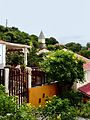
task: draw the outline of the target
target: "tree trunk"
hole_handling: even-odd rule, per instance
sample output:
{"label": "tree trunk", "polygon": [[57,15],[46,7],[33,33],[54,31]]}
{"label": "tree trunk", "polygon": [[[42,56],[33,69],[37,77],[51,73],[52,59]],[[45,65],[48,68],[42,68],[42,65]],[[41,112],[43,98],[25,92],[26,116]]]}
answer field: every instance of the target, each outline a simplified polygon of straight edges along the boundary
{"label": "tree trunk", "polygon": [[63,93],[64,93],[71,90],[71,89],[73,85],[73,83],[68,83],[63,82],[59,83],[60,92]]}

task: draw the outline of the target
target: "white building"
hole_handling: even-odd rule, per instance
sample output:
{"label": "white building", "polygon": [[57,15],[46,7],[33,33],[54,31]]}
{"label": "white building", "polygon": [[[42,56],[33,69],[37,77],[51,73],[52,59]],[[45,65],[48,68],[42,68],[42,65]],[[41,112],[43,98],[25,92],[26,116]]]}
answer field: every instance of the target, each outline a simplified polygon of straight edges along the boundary
{"label": "white building", "polygon": [[23,51],[24,55],[24,64],[27,65],[27,58],[28,48],[31,48],[31,46],[19,44],[7,42],[0,40],[0,69],[3,69],[6,65],[6,50],[13,50],[11,51],[16,50],[18,51],[19,50]]}

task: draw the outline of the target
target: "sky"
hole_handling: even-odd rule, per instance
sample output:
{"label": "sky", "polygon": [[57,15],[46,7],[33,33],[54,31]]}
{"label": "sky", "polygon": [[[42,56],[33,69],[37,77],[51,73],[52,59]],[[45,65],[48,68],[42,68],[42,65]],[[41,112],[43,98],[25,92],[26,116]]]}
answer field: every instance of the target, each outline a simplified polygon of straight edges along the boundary
{"label": "sky", "polygon": [[30,34],[34,34],[38,36],[39,36],[41,29],[46,37],[54,37],[60,42],[58,43],[65,44],[70,42],[74,42],[79,43],[83,45],[86,45],[87,42],[90,42],[90,0],[0,0],[0,24],[5,26],[6,18],[8,21],[8,27],[13,27],[11,26],[17,27],[22,31],[26,32]]}

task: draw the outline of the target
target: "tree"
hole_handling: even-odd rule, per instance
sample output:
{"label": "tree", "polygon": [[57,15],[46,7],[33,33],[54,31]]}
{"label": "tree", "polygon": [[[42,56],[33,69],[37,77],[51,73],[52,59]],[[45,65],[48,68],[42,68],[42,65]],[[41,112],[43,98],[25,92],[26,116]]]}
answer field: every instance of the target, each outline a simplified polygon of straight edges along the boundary
{"label": "tree", "polygon": [[33,66],[31,67],[35,66],[33,67],[37,66],[38,68],[39,65],[39,61],[40,63],[43,59],[43,57],[45,53],[41,53],[40,55],[37,55],[38,52],[36,48],[34,47],[32,47],[29,52],[28,55],[28,66]]}
{"label": "tree", "polygon": [[90,48],[90,43],[89,41],[86,45],[87,48]]}
{"label": "tree", "polygon": [[74,52],[79,52],[81,49],[82,48],[81,44],[72,42],[71,43],[67,43],[65,46],[68,48],[66,49],[72,50]]}
{"label": "tree", "polygon": [[24,64],[24,57],[23,53],[16,51],[13,52],[15,53],[11,52],[7,52],[6,61],[7,61],[7,65],[13,65]]}
{"label": "tree", "polygon": [[46,115],[48,119],[49,118],[48,120],[76,120],[76,118],[77,114],[75,113],[77,113],[75,108],[73,106],[72,107],[70,102],[69,99],[62,99],[58,97],[53,96],[50,100],[50,97],[47,102],[46,100],[46,106],[45,104],[44,112],[43,112],[45,117]]}
{"label": "tree", "polygon": [[48,45],[47,48],[49,51],[54,51],[59,49],[60,50],[65,48],[65,46],[63,45],[56,44],[54,45]]}
{"label": "tree", "polygon": [[46,45],[53,45],[58,43],[58,41],[53,37],[49,37],[51,38],[46,38]]}
{"label": "tree", "polygon": [[84,77],[83,62],[82,60],[77,58],[77,57],[73,52],[69,51],[62,50],[58,50],[53,52],[47,53],[47,54],[44,58],[44,62],[43,60],[40,64],[42,70],[46,73],[48,82],[57,81],[61,84],[62,84],[63,87],[62,88],[64,87],[64,90],[66,85],[66,89],[70,89],[72,87],[73,83],[79,81],[79,82],[83,82],[84,81]]}
{"label": "tree", "polygon": [[33,47],[38,48],[39,44],[38,43],[38,37],[37,36],[32,34],[33,35],[30,35],[31,42],[33,43]]}
{"label": "tree", "polygon": [[85,57],[89,59],[90,59],[90,50],[83,50],[79,51],[79,53],[80,54]]}

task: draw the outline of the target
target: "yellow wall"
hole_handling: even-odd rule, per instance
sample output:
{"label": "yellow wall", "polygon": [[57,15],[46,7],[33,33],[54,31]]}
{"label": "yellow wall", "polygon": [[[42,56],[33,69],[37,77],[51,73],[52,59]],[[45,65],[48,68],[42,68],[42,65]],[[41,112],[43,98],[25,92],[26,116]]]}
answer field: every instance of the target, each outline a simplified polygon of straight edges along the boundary
{"label": "yellow wall", "polygon": [[[36,106],[43,105],[41,106],[45,105],[45,100],[47,96],[50,97],[54,95],[58,95],[58,86],[55,82],[54,84],[41,86],[34,87],[29,89],[29,103],[30,103],[35,106],[38,107]],[[40,103],[40,101],[41,101],[41,102]]]}

